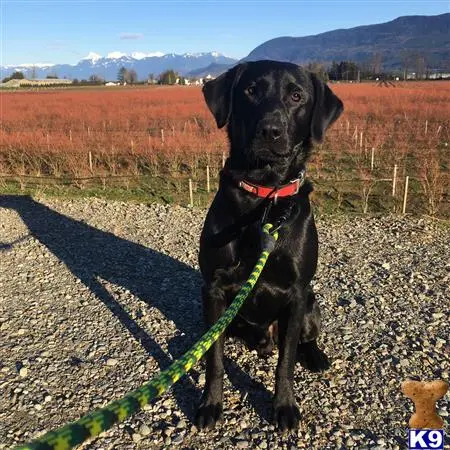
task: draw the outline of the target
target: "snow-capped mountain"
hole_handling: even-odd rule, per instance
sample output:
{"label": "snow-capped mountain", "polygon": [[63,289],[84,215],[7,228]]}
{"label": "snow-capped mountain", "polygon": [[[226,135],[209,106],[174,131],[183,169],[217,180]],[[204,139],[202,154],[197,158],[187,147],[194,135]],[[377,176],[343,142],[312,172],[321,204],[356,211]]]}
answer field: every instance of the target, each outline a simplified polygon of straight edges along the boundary
{"label": "snow-capped mountain", "polygon": [[0,67],[2,79],[17,70],[23,72],[26,77],[44,78],[48,75],[55,75],[61,78],[76,79],[80,80],[87,79],[92,75],[96,75],[108,80],[116,80],[118,72],[121,67],[136,71],[139,79],[147,79],[150,73],[156,77],[165,70],[172,69],[185,76],[190,72],[214,64],[233,64],[237,60],[225,56],[217,52],[176,54],[172,53],[166,54],[159,52],[146,53],[142,52],[134,52],[130,54],[114,51],[104,57],[92,51],[75,65],[63,64],[23,64],[15,66],[6,66]]}

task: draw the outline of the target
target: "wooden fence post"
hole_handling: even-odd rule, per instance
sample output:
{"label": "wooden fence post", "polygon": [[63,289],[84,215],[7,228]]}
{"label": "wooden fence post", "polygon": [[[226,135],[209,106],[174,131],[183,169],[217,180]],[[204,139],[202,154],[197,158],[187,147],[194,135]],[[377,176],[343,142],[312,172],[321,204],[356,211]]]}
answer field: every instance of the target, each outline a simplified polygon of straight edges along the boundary
{"label": "wooden fence post", "polygon": [[161,140],[163,144],[165,140],[164,139],[164,129],[161,129]]}
{"label": "wooden fence post", "polygon": [[405,180],[404,195],[403,202],[403,206],[402,213],[405,214],[406,214],[407,195],[408,193],[409,176],[406,176]]}
{"label": "wooden fence post", "polygon": [[427,134],[428,124],[428,120],[426,120],[425,125],[425,136]]}
{"label": "wooden fence post", "polygon": [[375,149],[376,148],[372,147],[371,154],[371,171],[373,171],[374,167],[374,157]]}
{"label": "wooden fence post", "polygon": [[209,165],[207,165],[206,168],[207,187],[207,191],[209,194],[210,190],[210,174]]}
{"label": "wooden fence post", "polygon": [[73,130],[69,129],[69,137],[71,143],[72,141],[72,131]]}
{"label": "wooden fence post", "polygon": [[91,173],[93,174],[93,165],[92,158],[92,154],[89,150],[89,165]]}
{"label": "wooden fence post", "polygon": [[394,167],[393,176],[392,192],[392,196],[395,197],[396,191],[396,186],[397,170],[397,166],[395,163]]}
{"label": "wooden fence post", "polygon": [[192,179],[189,179],[189,190],[190,202],[190,206],[193,207],[193,194]]}

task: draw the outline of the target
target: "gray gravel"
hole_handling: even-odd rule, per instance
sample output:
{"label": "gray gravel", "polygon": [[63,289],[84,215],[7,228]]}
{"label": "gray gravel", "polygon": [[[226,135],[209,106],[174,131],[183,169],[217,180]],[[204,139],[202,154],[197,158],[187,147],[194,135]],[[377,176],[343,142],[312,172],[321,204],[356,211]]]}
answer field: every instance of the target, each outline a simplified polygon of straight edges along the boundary
{"label": "gray gravel", "polygon": [[[9,448],[62,425],[140,386],[191,346],[203,331],[197,258],[198,240],[205,211],[180,207],[86,200],[66,201],[53,199],[28,200],[0,195],[0,448]],[[213,431],[200,432],[191,424],[204,382],[204,363],[197,364],[191,374],[141,412],[82,447],[93,449],[175,448],[192,449],[233,448],[404,449],[412,404],[400,393],[400,381],[412,376],[428,379],[448,379],[450,352],[448,336],[449,292],[449,229],[428,219],[391,217],[321,217],[317,219],[321,244],[320,263],[314,284],[323,312],[324,331],[320,342],[332,359],[332,368],[324,374],[307,373],[298,366],[295,373],[295,390],[302,417],[298,432],[278,434],[270,423],[271,404],[276,356],[264,360],[231,339],[226,345],[225,421]],[[448,398],[439,403],[440,414],[448,420],[449,409]]]}

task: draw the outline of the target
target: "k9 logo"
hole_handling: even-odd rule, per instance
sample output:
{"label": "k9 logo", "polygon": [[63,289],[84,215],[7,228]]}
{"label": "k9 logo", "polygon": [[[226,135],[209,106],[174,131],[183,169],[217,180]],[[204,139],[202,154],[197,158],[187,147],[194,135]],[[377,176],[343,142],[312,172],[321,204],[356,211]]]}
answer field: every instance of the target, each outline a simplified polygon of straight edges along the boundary
{"label": "k9 logo", "polygon": [[409,450],[444,450],[444,435],[443,430],[437,430],[415,429],[409,429]]}

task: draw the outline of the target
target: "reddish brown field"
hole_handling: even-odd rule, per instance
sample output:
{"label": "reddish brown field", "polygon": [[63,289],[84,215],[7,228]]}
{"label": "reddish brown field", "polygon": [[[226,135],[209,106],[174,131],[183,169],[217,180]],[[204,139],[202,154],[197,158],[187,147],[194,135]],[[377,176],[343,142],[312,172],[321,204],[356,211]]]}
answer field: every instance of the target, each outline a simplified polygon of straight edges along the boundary
{"label": "reddish brown field", "polygon": [[[217,130],[214,121],[204,103],[200,89],[193,87],[141,87],[131,88],[71,89],[60,90],[1,92],[0,175],[23,175],[78,177],[97,175],[138,175],[168,171],[173,174],[181,170],[190,171],[194,177],[199,166],[208,162],[213,166],[220,167],[223,152],[227,151],[227,140],[223,130]],[[374,84],[332,84],[332,89],[344,100],[345,112],[329,132],[324,143],[319,145],[311,163],[314,177],[327,179],[391,177],[394,164],[398,165],[399,176],[409,175],[420,179],[424,190],[445,186],[450,136],[450,82],[437,82],[397,83],[395,87],[381,87]],[[374,150],[374,170],[371,170],[372,147]]]}

